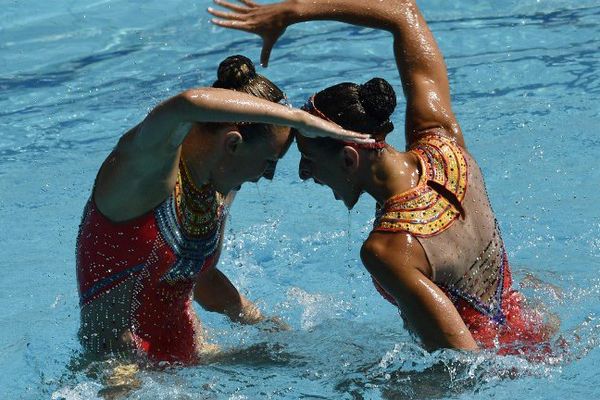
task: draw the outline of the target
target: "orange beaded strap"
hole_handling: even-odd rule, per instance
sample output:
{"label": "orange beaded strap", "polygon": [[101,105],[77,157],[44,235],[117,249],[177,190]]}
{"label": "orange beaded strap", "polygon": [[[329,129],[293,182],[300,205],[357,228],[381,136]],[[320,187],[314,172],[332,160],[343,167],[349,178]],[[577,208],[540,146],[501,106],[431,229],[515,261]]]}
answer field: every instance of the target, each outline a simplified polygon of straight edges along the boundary
{"label": "orange beaded strap", "polygon": [[377,211],[374,226],[374,231],[404,231],[418,237],[426,237],[436,235],[448,228],[460,215],[460,210],[431,186],[440,186],[455,196],[460,204],[464,198],[468,184],[467,162],[463,151],[452,138],[433,133],[428,133],[419,138],[411,147],[409,151],[416,155],[420,161],[422,173],[417,186],[401,194],[392,197]]}

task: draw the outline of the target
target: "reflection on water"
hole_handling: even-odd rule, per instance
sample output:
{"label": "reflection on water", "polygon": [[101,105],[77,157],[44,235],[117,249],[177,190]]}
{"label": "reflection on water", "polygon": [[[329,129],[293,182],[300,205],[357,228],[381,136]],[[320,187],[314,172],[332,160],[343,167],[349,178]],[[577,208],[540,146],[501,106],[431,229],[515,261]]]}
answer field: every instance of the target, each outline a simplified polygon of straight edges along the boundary
{"label": "reflection on water", "polygon": [[278,367],[276,366],[284,367],[293,364],[296,366],[302,364],[302,356],[288,352],[286,344],[282,343],[274,343],[262,342],[244,348],[225,350],[211,359],[209,363],[214,364],[231,366],[242,365],[250,367],[271,366]]}

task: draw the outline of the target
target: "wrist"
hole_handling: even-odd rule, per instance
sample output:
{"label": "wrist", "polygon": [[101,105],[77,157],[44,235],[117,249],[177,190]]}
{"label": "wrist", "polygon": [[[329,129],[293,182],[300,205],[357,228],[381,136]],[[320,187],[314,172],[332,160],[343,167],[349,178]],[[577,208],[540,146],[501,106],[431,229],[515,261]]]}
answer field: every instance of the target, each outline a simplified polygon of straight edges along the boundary
{"label": "wrist", "polygon": [[248,302],[249,303],[245,304],[240,315],[240,322],[247,324],[255,324],[262,321],[264,318],[260,310],[257,306],[252,303]]}
{"label": "wrist", "polygon": [[228,315],[232,321],[244,324],[254,324],[259,322],[263,320],[264,318],[258,307],[244,297],[241,297],[242,301],[237,308],[229,310]]}
{"label": "wrist", "polygon": [[298,108],[294,108],[290,110],[292,113],[293,128],[294,128],[301,131],[308,125],[308,122],[309,114],[302,110]]}
{"label": "wrist", "polygon": [[314,6],[314,2],[305,0],[288,0],[285,4],[287,10],[285,14],[285,17],[287,25],[288,26],[296,23],[309,21],[311,18],[311,11]]}

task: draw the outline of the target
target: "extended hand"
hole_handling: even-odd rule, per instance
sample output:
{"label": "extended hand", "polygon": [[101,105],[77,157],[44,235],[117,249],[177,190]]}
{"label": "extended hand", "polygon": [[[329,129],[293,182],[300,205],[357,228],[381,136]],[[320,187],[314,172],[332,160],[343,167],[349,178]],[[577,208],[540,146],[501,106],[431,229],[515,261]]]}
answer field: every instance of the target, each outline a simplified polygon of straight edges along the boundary
{"label": "extended hand", "polygon": [[230,10],[231,11],[223,11],[211,8],[208,8],[208,12],[219,18],[214,18],[210,21],[216,25],[223,27],[240,30],[256,34],[262,38],[263,44],[261,55],[261,64],[265,67],[267,67],[271,51],[276,42],[290,24],[293,11],[294,0],[289,0],[285,2],[265,5],[260,5],[251,0],[239,0],[239,2],[234,3],[223,0],[214,0],[214,3]]}
{"label": "extended hand", "polygon": [[235,309],[231,309],[227,310],[227,314],[232,321],[237,322],[242,324],[251,325],[256,324],[264,320],[264,318],[259,308],[252,302],[242,295],[240,295],[240,302]]}
{"label": "extended hand", "polygon": [[291,330],[290,325],[285,322],[282,318],[275,316],[267,317],[257,325],[260,329],[266,332],[276,332],[287,331]]}
{"label": "extended hand", "polygon": [[375,141],[368,135],[347,130],[334,123],[318,117],[304,111],[300,111],[304,114],[304,123],[296,128],[301,135],[308,138],[325,137],[343,141],[361,143],[372,143]]}

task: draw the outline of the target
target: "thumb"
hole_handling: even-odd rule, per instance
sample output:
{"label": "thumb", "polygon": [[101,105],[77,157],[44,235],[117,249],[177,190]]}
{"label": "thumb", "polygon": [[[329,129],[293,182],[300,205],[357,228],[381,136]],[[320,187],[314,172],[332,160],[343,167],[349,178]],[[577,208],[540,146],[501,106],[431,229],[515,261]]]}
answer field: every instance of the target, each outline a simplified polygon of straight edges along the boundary
{"label": "thumb", "polygon": [[273,47],[275,43],[275,41],[269,38],[263,38],[263,45],[261,53],[260,61],[262,66],[264,67],[268,67],[268,64],[271,52]]}
{"label": "thumb", "polygon": [[283,33],[283,31],[276,34],[265,35],[261,38],[263,38],[263,45],[261,53],[261,64],[264,68],[268,66],[270,56],[272,49],[279,38]]}

